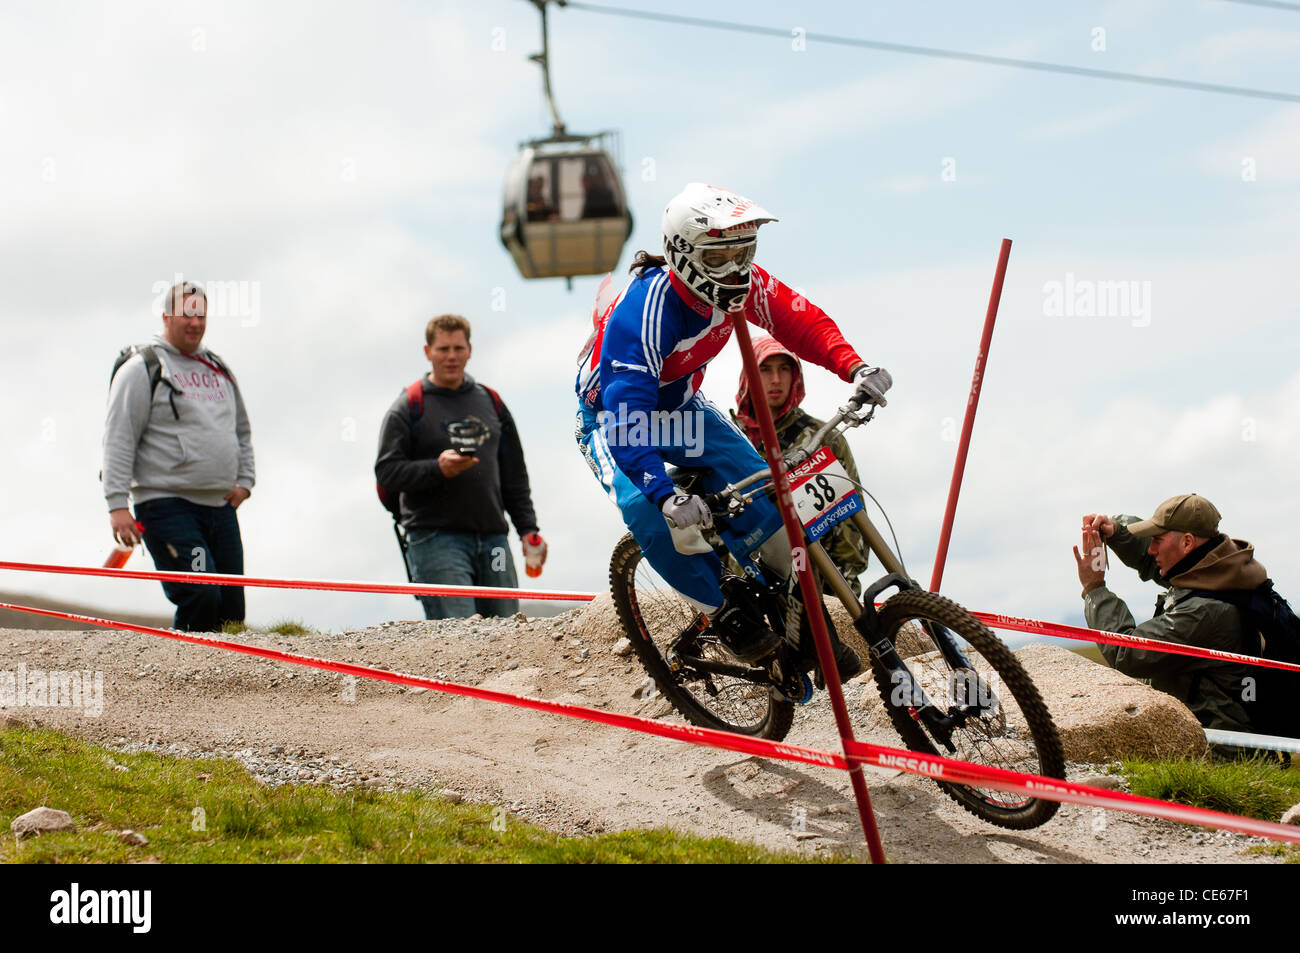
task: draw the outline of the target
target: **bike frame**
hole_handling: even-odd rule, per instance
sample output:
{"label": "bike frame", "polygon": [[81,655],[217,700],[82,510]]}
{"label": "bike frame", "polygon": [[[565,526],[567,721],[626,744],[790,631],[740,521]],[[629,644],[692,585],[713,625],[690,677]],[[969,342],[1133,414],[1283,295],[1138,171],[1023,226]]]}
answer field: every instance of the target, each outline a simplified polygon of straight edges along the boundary
{"label": "bike frame", "polygon": [[[887,572],[864,590],[862,600],[858,599],[820,541],[809,540],[805,529],[805,549],[816,572],[844,606],[869,649],[889,673],[892,680],[914,704],[915,717],[923,722],[939,740],[947,740],[952,730],[962,725],[970,714],[979,714],[980,705],[959,705],[947,711],[936,706],[915,681],[891,641],[881,633],[875,605],[876,597],[888,589],[921,589],[921,585],[907,575],[901,561],[863,510],[858,510],[849,519]],[[736,515],[760,496],[775,497],[770,468],[764,468],[703,498],[717,517]],[[843,432],[866,423],[874,416],[875,406],[865,415],[858,415],[861,404],[856,396],[838,413],[786,455],[787,466],[795,467],[823,445],[832,432]],[[929,622],[930,633],[944,658],[953,669],[974,670],[947,628]],[[691,664],[700,670],[755,680],[767,673],[762,669],[698,658]],[[784,624],[788,639],[792,631],[797,640],[803,603],[798,599],[788,599]],[[683,634],[682,644],[704,629],[697,626]]]}

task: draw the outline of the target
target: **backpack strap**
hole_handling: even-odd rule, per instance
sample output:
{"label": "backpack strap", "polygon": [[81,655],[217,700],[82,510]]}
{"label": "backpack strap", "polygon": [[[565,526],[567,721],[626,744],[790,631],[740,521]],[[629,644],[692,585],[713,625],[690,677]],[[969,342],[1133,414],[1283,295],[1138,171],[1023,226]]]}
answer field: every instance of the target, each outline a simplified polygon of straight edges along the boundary
{"label": "backpack strap", "polygon": [[122,349],[114,363],[110,377],[110,387],[118,372],[125,363],[132,357],[138,354],[142,357],[150,385],[151,397],[160,380],[162,372],[161,361],[154,346],[150,345],[131,345]]}
{"label": "backpack strap", "polygon": [[144,362],[150,386],[151,397],[162,376],[162,366],[156,348],[150,345],[146,345],[139,350]]}
{"label": "backpack strap", "polygon": [[484,384],[478,384],[488,393],[494,405],[494,409],[498,416],[501,416],[505,408],[504,403],[498,392]]}
{"label": "backpack strap", "polygon": [[[414,450],[418,432],[419,422],[423,412],[423,376],[407,386],[405,390],[410,421],[409,431],[412,450]],[[388,509],[394,520],[396,534],[405,558],[406,549],[405,530],[401,525],[400,494],[389,490],[376,480],[376,491],[382,505]],[[409,579],[410,571],[408,563],[407,569]]]}
{"label": "backpack strap", "polygon": [[224,362],[220,357],[210,350],[208,350],[204,359],[213,365],[219,372],[223,374],[234,384],[233,376]]}
{"label": "backpack strap", "polygon": [[423,411],[423,388],[424,378],[420,377],[407,386],[406,390],[408,409],[410,420],[410,437],[413,451],[415,445],[420,421]]}
{"label": "backpack strap", "polygon": [[418,420],[423,411],[423,386],[424,378],[422,377],[409,384],[406,389],[408,408],[413,422]]}
{"label": "backpack strap", "polygon": [[[110,388],[118,372],[130,358],[138,354],[142,357],[149,383],[149,392],[151,401],[159,383],[163,381],[161,360],[154,345],[129,345],[120,351],[110,375]],[[169,402],[174,418],[178,419],[179,415],[175,402],[176,387],[167,379],[169,390]]]}

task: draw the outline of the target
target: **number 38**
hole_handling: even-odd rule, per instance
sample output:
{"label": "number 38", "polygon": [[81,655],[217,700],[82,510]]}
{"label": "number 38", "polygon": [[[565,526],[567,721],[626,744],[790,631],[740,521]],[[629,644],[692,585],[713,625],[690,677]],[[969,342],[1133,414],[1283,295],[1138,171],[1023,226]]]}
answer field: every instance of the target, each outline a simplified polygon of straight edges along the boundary
{"label": "number 38", "polygon": [[819,512],[835,499],[835,491],[826,475],[821,474],[804,484],[805,492],[813,496],[812,506]]}

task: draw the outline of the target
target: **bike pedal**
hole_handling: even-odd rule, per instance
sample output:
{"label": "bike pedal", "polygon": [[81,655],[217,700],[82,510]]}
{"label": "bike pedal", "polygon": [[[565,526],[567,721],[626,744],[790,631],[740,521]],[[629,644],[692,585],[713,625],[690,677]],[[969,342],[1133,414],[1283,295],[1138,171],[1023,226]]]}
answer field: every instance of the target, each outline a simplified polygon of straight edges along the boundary
{"label": "bike pedal", "polygon": [[792,702],[799,705],[805,705],[810,701],[813,695],[814,691],[813,685],[807,675],[801,673],[799,677],[800,681],[800,686],[802,690],[801,697],[794,697],[788,694],[785,696]]}

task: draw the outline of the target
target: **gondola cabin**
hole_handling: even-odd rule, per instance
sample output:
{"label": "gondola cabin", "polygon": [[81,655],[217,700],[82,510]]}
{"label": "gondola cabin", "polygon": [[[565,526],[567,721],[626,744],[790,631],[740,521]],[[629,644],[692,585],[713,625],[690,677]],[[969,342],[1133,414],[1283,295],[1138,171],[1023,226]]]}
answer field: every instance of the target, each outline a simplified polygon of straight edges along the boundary
{"label": "gondola cabin", "polygon": [[605,274],[615,268],[633,225],[618,170],[609,153],[592,145],[591,138],[575,137],[573,141],[542,140],[526,144],[507,173],[500,237],[525,279]]}

